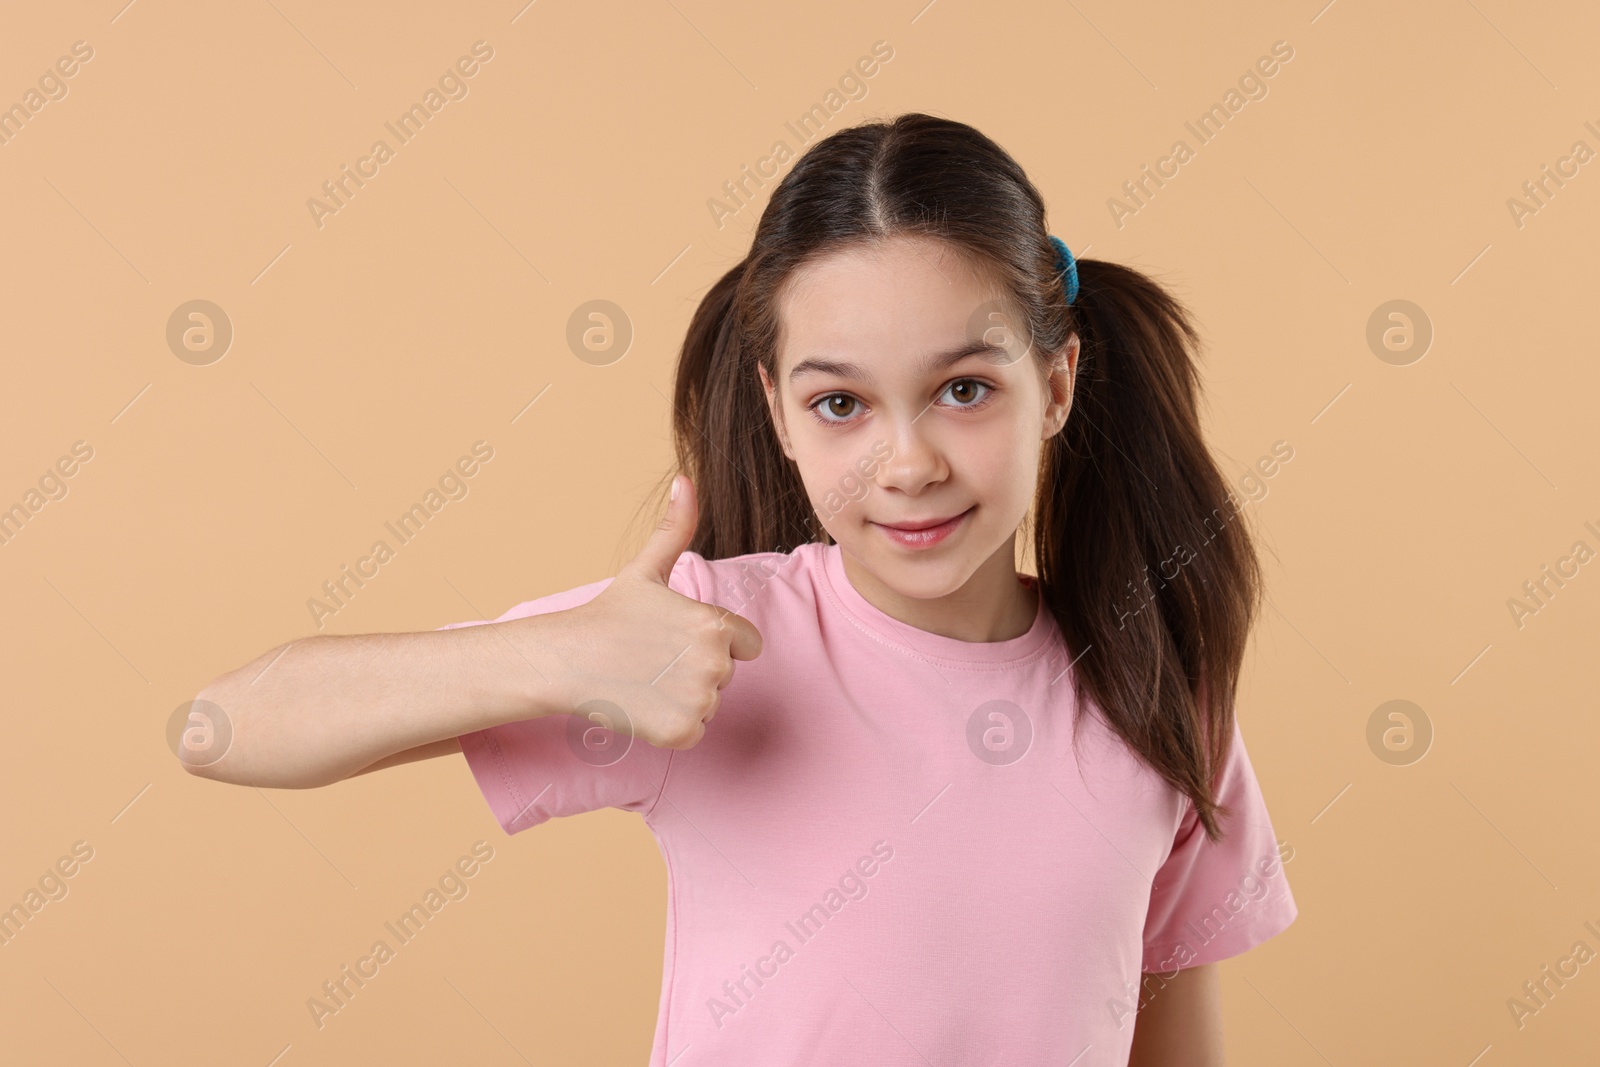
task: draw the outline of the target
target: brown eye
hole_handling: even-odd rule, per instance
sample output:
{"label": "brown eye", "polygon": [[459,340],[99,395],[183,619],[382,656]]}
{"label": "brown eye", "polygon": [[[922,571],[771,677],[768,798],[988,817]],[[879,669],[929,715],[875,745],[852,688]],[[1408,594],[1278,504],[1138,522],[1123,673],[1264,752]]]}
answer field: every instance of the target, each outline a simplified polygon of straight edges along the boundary
{"label": "brown eye", "polygon": [[855,398],[843,393],[826,395],[810,407],[820,422],[839,422],[848,421],[853,409],[858,402]]}
{"label": "brown eye", "polygon": [[975,408],[981,405],[993,391],[993,387],[984,382],[972,379],[962,379],[951,383],[946,389],[945,394],[952,396],[956,406],[964,408]]}

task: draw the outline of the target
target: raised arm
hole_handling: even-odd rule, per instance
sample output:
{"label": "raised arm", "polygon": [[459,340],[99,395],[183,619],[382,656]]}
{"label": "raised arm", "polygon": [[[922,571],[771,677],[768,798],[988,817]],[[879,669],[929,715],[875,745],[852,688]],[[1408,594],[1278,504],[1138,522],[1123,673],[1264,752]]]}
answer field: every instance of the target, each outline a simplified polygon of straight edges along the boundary
{"label": "raised arm", "polygon": [[558,612],[499,623],[415,633],[310,636],[278,647],[209,683],[195,698],[220,708],[226,724],[211,731],[226,742],[221,759],[179,748],[184,767],[199,776],[230,783],[285,788],[312,788],[384,766],[459,750],[457,736],[498,724],[572,710],[559,684],[563,643],[575,621],[570,612]]}
{"label": "raised arm", "polygon": [[576,607],[497,622],[416,633],[313,636],[288,643],[212,681],[196,697],[197,711],[220,708],[217,746],[202,751],[180,746],[180,760],[195,775],[229,783],[286,788],[312,788],[372,770],[459,750],[458,736],[504,723],[575,711],[588,699],[605,698],[624,710],[629,720],[619,726],[656,747],[687,748],[699,742],[734,671],[734,660],[755,658],[761,651],[761,635],[748,620],[669,588],[673,567],[692,537],[697,515],[691,482],[680,476],[683,489],[644,548],[595,597]]}

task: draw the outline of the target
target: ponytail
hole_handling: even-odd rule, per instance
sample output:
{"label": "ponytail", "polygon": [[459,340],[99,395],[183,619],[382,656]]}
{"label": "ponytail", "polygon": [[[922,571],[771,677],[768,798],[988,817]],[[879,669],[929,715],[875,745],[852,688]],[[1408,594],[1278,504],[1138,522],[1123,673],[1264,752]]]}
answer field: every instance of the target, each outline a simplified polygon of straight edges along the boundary
{"label": "ponytail", "polygon": [[1250,626],[1259,607],[1260,567],[1236,504],[1201,437],[1194,351],[1199,339],[1182,306],[1154,281],[1137,271],[1105,261],[1079,261],[1080,293],[1073,307],[1081,342],[1072,406],[1064,428],[1046,445],[1033,543],[1042,589],[1076,662],[1076,689],[1099,706],[1118,733],[1193,804],[1209,838],[1220,838],[1219,817],[1229,812],[1215,801],[1214,781],[1232,739],[1234,695]]}
{"label": "ponytail", "polygon": [[690,323],[679,360],[674,397],[674,442],[679,468],[693,479],[701,515],[688,548],[710,560],[762,551],[784,552],[827,536],[807,498],[796,465],[785,456],[772,430],[749,346],[740,343],[734,310],[747,265],[742,263],[725,274],[703,298]]}

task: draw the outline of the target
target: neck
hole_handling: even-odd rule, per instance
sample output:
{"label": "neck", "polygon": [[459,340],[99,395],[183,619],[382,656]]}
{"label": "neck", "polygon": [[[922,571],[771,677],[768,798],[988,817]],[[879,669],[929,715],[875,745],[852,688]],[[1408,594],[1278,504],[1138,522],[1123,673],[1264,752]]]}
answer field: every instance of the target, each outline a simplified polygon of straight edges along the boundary
{"label": "neck", "polygon": [[1009,640],[1027,634],[1038,613],[1038,589],[1026,587],[1015,567],[1015,534],[984,562],[959,589],[943,597],[917,598],[898,593],[856,562],[849,553],[840,553],[843,566],[851,585],[868,602],[892,618],[923,631],[968,642],[987,643]]}

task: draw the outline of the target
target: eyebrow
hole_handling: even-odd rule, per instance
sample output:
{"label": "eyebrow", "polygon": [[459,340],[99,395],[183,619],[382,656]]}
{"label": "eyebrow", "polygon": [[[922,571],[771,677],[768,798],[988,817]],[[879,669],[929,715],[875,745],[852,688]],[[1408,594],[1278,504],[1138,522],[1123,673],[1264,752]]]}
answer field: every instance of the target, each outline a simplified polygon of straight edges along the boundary
{"label": "eyebrow", "polygon": [[[1005,347],[974,338],[946,351],[934,353],[923,359],[917,369],[920,374],[929,375],[947,368],[970,356],[982,354],[1003,357],[1008,354]],[[823,373],[850,379],[869,385],[876,384],[875,376],[854,364],[820,357],[810,357],[798,363],[791,371],[788,377],[791,383],[806,373]]]}

